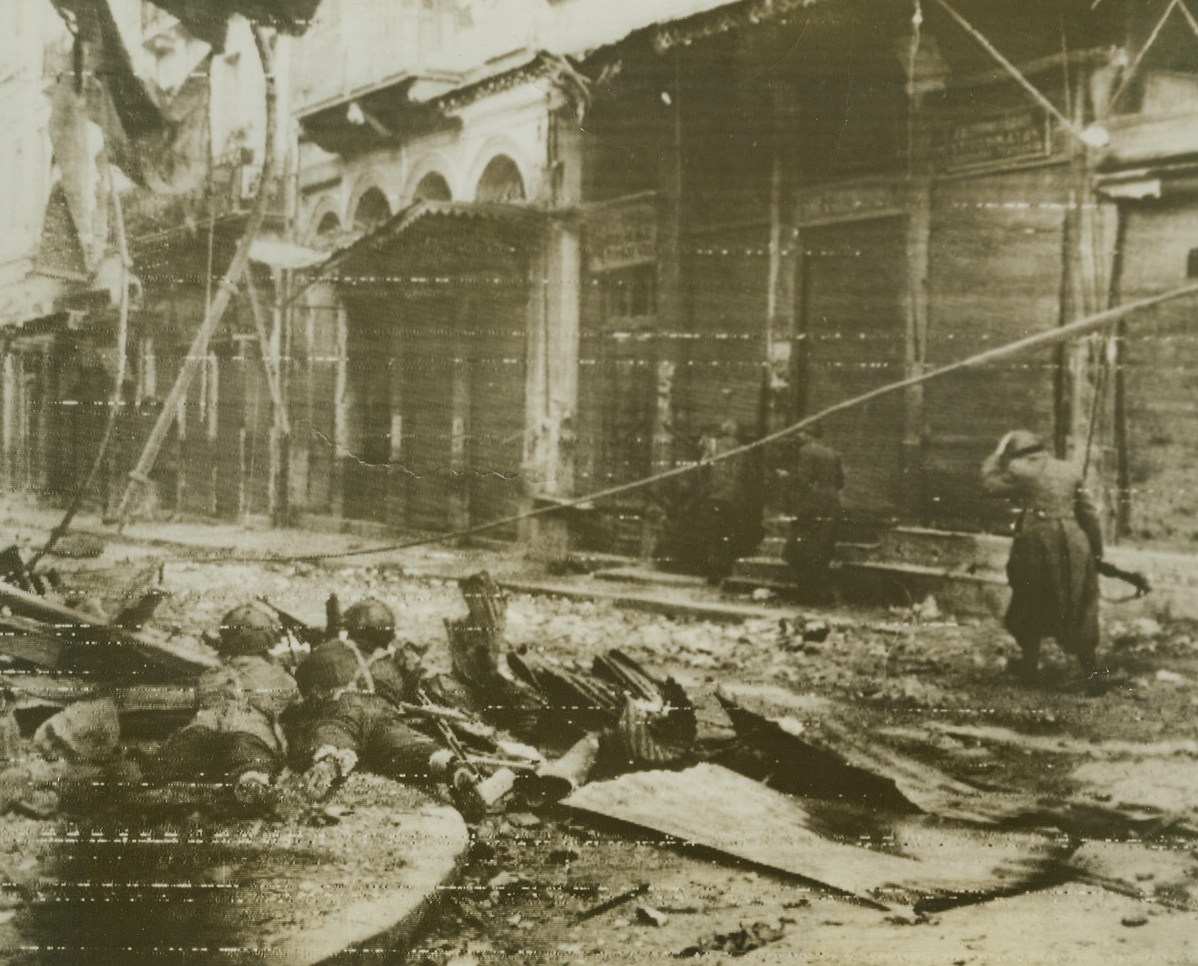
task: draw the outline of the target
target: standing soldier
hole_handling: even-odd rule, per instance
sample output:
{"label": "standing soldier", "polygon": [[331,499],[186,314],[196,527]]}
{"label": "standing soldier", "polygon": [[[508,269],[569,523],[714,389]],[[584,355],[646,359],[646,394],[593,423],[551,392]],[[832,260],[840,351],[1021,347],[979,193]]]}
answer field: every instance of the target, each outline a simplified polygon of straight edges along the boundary
{"label": "standing soldier", "polygon": [[791,531],[782,555],[790,567],[800,594],[815,599],[831,598],[830,567],[835,547],[842,509],[840,497],[845,481],[841,459],[833,449],[822,442],[822,428],[816,424],[810,430],[799,433],[796,441],[798,449],[791,472],[782,474],[790,483],[788,505],[792,518]]}
{"label": "standing soldier", "polygon": [[1021,658],[1009,667],[1026,680],[1036,679],[1042,638],[1052,637],[1064,651],[1075,656],[1085,671],[1093,672],[1099,636],[1098,595],[1098,565],[1104,553],[1099,517],[1073,464],[1050,457],[1040,439],[1024,429],[1008,433],[984,463],[981,472],[983,490],[988,494],[1006,497],[1019,507],[1020,512],[1007,566],[1012,596],[1004,624],[1021,649]]}

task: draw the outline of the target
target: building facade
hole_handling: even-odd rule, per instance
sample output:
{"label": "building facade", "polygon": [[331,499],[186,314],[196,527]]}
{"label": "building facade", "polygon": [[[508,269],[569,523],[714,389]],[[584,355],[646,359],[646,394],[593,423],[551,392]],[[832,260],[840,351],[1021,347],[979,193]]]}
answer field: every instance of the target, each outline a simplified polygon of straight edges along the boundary
{"label": "building facade", "polygon": [[[882,3],[877,0],[657,0],[643,5],[533,0],[324,0],[304,37],[278,40],[284,127],[270,218],[250,274],[210,346],[153,476],[158,509],[226,516],[325,517],[415,531],[451,531],[504,520],[532,506],[604,490],[695,459],[695,442],[733,420],[747,441],[858,395],[1195,278],[1192,118],[1198,106],[1189,21],[1169,2]],[[1089,470],[1113,537],[1178,550],[1193,545],[1187,480],[1194,453],[1192,299],[1179,299],[1096,336],[951,374],[828,416],[824,436],[846,462],[845,507],[862,530],[904,526],[1001,531],[1009,521],[977,491],[976,466],[1007,429],[1030,427]],[[118,491],[242,232],[261,166],[263,81],[247,25],[238,23],[221,52],[200,45],[149,3],[118,15],[140,71],[171,93],[203,66],[209,79],[206,176],[188,192],[127,191],[129,232],[139,289],[130,353],[131,385],[109,489]],[[651,555],[668,495],[653,487],[576,513],[541,531],[582,549]],[[50,493],[85,461],[81,451],[50,470],[36,430],[16,416],[4,435],[10,484]],[[78,241],[90,291],[103,260],[84,257],[110,230],[100,217]],[[87,316],[94,347],[112,344],[111,304]],[[67,358],[97,357],[76,329],[52,343]],[[768,448],[765,469],[785,468],[787,447]],[[6,357],[6,394],[19,383],[13,347]],[[102,399],[106,370],[96,369],[86,391]]]}

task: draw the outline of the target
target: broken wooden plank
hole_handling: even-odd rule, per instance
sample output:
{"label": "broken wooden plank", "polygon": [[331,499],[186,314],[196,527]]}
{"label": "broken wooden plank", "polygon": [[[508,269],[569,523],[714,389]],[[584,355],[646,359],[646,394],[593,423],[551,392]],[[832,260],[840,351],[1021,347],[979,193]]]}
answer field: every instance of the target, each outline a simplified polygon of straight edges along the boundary
{"label": "broken wooden plank", "polygon": [[65,706],[79,701],[102,697],[111,697],[121,712],[165,712],[177,714],[197,711],[197,693],[194,687],[167,684],[116,686],[102,684],[76,677],[48,674],[10,672],[0,674],[0,689],[14,695],[18,706]]}
{"label": "broken wooden plank", "polygon": [[1172,848],[1135,841],[1124,842],[1097,840],[1085,843],[1070,857],[1069,867],[1077,871],[1080,878],[1116,893],[1142,899],[1175,908],[1198,910],[1198,860],[1188,844]]}
{"label": "broken wooden plank", "polygon": [[0,606],[6,607],[15,615],[32,619],[59,629],[87,628],[98,640],[133,650],[148,662],[178,673],[196,675],[220,662],[217,658],[177,641],[157,641],[146,635],[112,625],[89,615],[0,581]]}
{"label": "broken wooden plank", "polygon": [[1012,804],[883,745],[866,743],[835,722],[829,713],[821,716],[815,728],[785,719],[772,719],[744,708],[724,693],[716,694],[742,740],[776,761],[782,779],[790,783],[785,790],[814,797],[842,798],[884,809],[903,810],[903,804],[923,812],[963,821],[992,824],[1012,817]]}
{"label": "broken wooden plank", "polygon": [[830,840],[812,828],[827,832],[828,816],[818,817],[803,803],[720,766],[706,763],[679,772],[659,771],[628,774],[612,781],[587,784],[563,803],[572,809],[639,826],[758,865],[794,875],[881,905],[914,905],[932,900],[939,906],[1025,888],[1052,868],[1061,851],[1043,836],[1003,835],[944,826],[909,840],[910,856]]}
{"label": "broken wooden plank", "polygon": [[48,628],[36,621],[10,614],[0,618],[0,655],[49,670],[58,668],[65,643],[62,637],[52,628]]}
{"label": "broken wooden plank", "polygon": [[452,670],[455,676],[472,689],[486,689],[499,674],[499,659],[502,654],[506,624],[506,597],[490,575],[484,571],[459,580],[459,586],[468,609],[468,616],[455,620],[445,620]]}

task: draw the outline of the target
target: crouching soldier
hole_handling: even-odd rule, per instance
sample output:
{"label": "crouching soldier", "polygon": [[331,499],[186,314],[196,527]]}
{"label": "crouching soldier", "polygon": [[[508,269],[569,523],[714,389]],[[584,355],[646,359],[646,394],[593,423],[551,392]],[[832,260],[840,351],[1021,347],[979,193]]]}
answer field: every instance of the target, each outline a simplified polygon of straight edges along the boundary
{"label": "crouching soldier", "polygon": [[1099,638],[1098,567],[1104,552],[1099,518],[1075,466],[1049,456],[1042,442],[1030,432],[1019,430],[1007,434],[983,465],[980,479],[985,493],[1009,498],[1020,510],[1007,567],[1012,596],[1004,624],[1021,649],[1021,658],[1009,668],[1027,680],[1036,678],[1042,638],[1053,637],[1062,650],[1075,656],[1085,671],[1093,671]]}
{"label": "crouching soldier", "polygon": [[469,819],[480,817],[485,807],[472,769],[441,743],[416,729],[395,702],[411,700],[419,689],[419,660],[407,649],[394,646],[395,617],[389,608],[377,600],[368,600],[351,607],[344,615],[343,635],[318,646],[297,668],[296,677],[304,702],[289,721],[292,739],[292,759],[296,768],[303,771],[306,794],[313,799],[321,798],[357,768],[412,785],[446,782],[457,807]]}
{"label": "crouching soldier", "polygon": [[798,597],[816,602],[828,602],[834,598],[831,569],[842,513],[840,494],[846,483],[840,455],[822,440],[822,427],[814,425],[808,431],[799,433],[795,442],[797,449],[791,470],[781,474],[787,485],[786,504],[792,516],[791,530],[783,551],[783,557],[789,566]]}
{"label": "crouching soldier", "polygon": [[272,783],[286,764],[287,748],[279,717],[300,695],[292,676],[275,662],[269,651],[281,640],[281,629],[270,616],[252,604],[243,604],[225,614],[215,646],[221,657],[221,665],[202,674],[197,687],[198,711],[192,721],[170,738],[143,771],[150,782],[205,781],[230,785],[235,799],[244,804],[264,803],[273,797]]}
{"label": "crouching soldier", "polygon": [[[762,539],[761,517],[763,500],[758,453],[752,453],[713,462],[706,467],[706,494],[693,521],[703,548],[702,573],[712,585],[717,585],[731,574],[737,559],[753,552]],[[710,459],[741,448],[740,429],[736,421],[728,420],[722,424],[718,435],[705,441],[705,458]]]}

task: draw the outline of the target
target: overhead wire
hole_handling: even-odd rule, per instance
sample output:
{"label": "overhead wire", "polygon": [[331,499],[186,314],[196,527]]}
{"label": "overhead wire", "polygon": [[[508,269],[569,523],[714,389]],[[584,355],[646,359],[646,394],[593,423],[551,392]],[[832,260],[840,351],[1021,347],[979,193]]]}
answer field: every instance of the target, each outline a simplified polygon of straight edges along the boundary
{"label": "overhead wire", "polygon": [[243,562],[278,563],[300,563],[365,556],[460,540],[496,529],[572,509],[589,508],[594,503],[644,489],[788,439],[836,414],[894,393],[972,368],[976,368],[1034,349],[1054,345],[1102,328],[1134,314],[1174,300],[1198,295],[1198,281],[1084,316],[1067,324],[1038,332],[931,370],[888,383],[840,402],[741,446],[635,480],[578,497],[560,500],[484,523],[373,547],[315,554],[250,556],[230,554],[186,558],[196,563]]}

